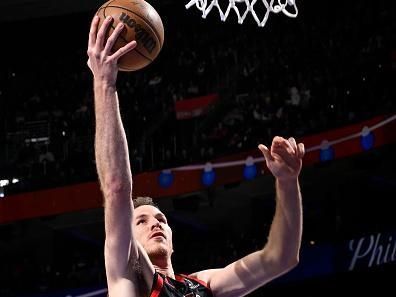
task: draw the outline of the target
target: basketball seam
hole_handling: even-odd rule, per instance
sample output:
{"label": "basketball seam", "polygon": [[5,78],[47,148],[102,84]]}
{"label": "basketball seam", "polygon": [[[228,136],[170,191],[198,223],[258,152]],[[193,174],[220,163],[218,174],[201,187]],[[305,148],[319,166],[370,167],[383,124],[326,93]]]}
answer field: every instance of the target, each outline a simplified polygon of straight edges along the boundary
{"label": "basketball seam", "polygon": [[151,22],[150,22],[144,17],[138,14],[133,11],[121,6],[117,6],[113,5],[111,6],[109,5],[105,7],[111,7],[123,9],[139,17],[154,31],[156,38],[161,46],[160,47],[161,49],[163,45],[160,40],[158,36],[160,36],[160,35],[156,29],[152,26],[151,27]]}
{"label": "basketball seam", "polygon": [[117,0],[110,0],[112,1],[108,1],[106,6],[102,7],[105,8],[111,4],[113,2]]}
{"label": "basketball seam", "polygon": [[[117,0],[111,0],[107,2],[101,6],[98,10],[96,14],[97,15],[99,16],[99,12],[102,10],[104,11],[106,7],[107,7],[113,2]],[[105,18],[105,14],[103,12],[103,14]]]}
{"label": "basketball seam", "polygon": [[[140,51],[135,47],[133,50],[134,50],[144,58],[150,61],[151,62],[153,62],[153,60],[146,56]],[[106,14],[105,11],[108,6],[107,6],[103,8],[103,12],[104,18],[106,18]],[[123,36],[119,36],[119,38],[121,38],[125,43],[126,45],[128,42]],[[112,24],[111,27],[114,31],[115,29],[115,28]],[[114,7],[113,5],[112,7]]]}

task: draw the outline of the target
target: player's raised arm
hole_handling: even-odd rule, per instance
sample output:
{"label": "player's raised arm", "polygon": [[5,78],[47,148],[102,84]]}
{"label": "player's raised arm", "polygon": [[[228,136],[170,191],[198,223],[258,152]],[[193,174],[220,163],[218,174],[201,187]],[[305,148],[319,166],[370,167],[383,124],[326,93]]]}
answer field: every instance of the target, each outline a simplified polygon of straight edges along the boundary
{"label": "player's raised arm", "polygon": [[296,266],[299,260],[299,251],[301,243],[302,229],[302,204],[298,178],[302,165],[302,159],[304,155],[304,144],[296,144],[295,138],[286,139],[279,137],[275,137],[270,149],[261,144],[259,147],[266,159],[267,166],[276,178],[276,209],[267,242],[263,249],[253,253],[223,268],[202,271],[193,275],[208,283],[215,297],[231,297],[243,296],[283,274]]}
{"label": "player's raised arm", "polygon": [[106,234],[105,247],[105,261],[107,280],[110,296],[137,296],[139,289],[138,275],[134,272],[134,265],[139,259],[139,249],[133,234],[132,228],[133,210],[131,197],[132,193],[132,177],[128,152],[128,147],[125,133],[121,119],[116,88],[116,82],[118,71],[117,61],[122,55],[135,47],[137,42],[131,42],[113,53],[111,49],[117,37],[120,33],[124,25],[120,23],[109,38],[104,38],[113,19],[107,18],[98,30],[99,17],[94,17],[89,34],[88,53],[89,58],[88,63],[94,77],[94,86],[96,126],[95,141],[95,154],[97,170],[102,191],[104,195],[105,215],[105,230]]}

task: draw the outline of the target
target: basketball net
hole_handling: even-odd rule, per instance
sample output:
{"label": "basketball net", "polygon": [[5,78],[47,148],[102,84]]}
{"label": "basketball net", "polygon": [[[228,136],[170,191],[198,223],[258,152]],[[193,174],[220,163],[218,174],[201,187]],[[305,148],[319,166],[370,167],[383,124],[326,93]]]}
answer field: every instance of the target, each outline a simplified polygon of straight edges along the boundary
{"label": "basketball net", "polygon": [[[295,3],[295,0],[277,0],[277,4],[274,5],[275,0],[270,0],[269,4],[267,0],[228,0],[229,2],[228,7],[224,13],[217,0],[190,0],[190,2],[185,5],[186,9],[191,8],[194,4],[202,13],[202,18],[206,18],[212,9],[212,8],[216,7],[218,10],[222,21],[226,21],[227,18],[231,10],[234,10],[238,18],[238,23],[242,24],[250,11],[254,19],[257,23],[259,27],[264,27],[268,19],[270,12],[277,14],[281,12],[287,16],[293,18],[297,17],[298,13],[298,10]],[[255,6],[260,1],[264,4],[264,8],[266,9],[265,14],[262,20],[260,20],[255,11]],[[244,3],[245,5],[241,4],[237,7],[236,3]],[[239,10],[240,9],[244,10],[242,14]],[[256,9],[258,9],[257,5]]]}

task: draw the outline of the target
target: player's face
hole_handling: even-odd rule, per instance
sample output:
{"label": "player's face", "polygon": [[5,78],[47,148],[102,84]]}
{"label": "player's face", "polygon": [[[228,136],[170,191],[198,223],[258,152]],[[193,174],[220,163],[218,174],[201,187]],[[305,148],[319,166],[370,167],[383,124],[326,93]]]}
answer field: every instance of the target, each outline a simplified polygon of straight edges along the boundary
{"label": "player's face", "polygon": [[165,215],[156,207],[149,205],[138,206],[134,211],[133,230],[136,238],[146,251],[150,258],[155,257],[163,257],[165,256],[170,257],[173,251],[172,240],[172,231],[167,222]]}

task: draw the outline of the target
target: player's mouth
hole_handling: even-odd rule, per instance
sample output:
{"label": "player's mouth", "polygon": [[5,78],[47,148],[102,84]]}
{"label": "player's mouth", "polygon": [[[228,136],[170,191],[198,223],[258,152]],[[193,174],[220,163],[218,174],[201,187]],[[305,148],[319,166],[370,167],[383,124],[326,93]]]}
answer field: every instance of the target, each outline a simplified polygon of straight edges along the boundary
{"label": "player's mouth", "polygon": [[157,232],[153,232],[150,237],[150,239],[155,238],[162,238],[166,239],[166,237],[164,233],[160,231],[155,231]]}

